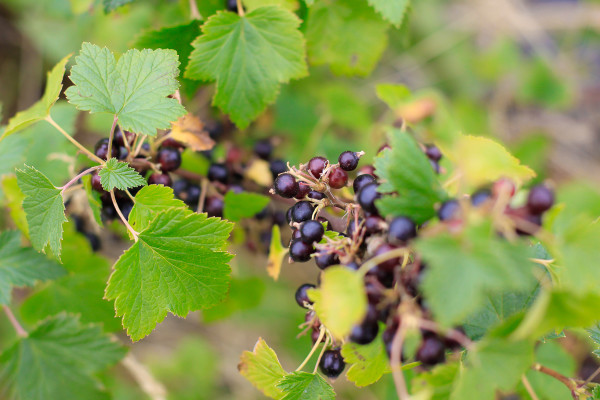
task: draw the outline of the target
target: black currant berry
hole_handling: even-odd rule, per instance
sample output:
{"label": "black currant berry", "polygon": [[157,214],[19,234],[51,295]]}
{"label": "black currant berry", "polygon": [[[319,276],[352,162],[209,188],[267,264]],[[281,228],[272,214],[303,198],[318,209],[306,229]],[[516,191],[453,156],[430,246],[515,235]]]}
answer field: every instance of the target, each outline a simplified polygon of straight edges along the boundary
{"label": "black currant berry", "polygon": [[388,240],[392,243],[402,243],[407,241],[417,236],[416,229],[416,225],[411,219],[407,217],[402,216],[396,218],[390,222],[389,227],[388,236]]}
{"label": "black currant berry", "polygon": [[329,184],[332,188],[336,189],[340,189],[347,185],[348,179],[348,175],[346,171],[341,168],[335,167],[331,169],[329,176]]}
{"label": "black currant berry", "polygon": [[120,127],[118,125],[115,129],[113,140],[116,143],[120,146],[125,146],[125,138],[126,138],[129,146],[131,146],[132,145],[135,138],[135,134],[133,132],[127,131],[122,131]]}
{"label": "black currant berry", "polygon": [[362,223],[362,220],[358,220],[358,225],[355,220],[351,220],[347,228],[346,233],[350,238],[354,237],[355,234],[357,230],[357,228],[360,228]]}
{"label": "black currant berry", "polygon": [[285,218],[288,224],[291,224],[293,222],[292,213],[293,206],[287,210],[285,214]]}
{"label": "black currant berry", "polygon": [[301,236],[302,241],[306,243],[311,244],[314,242],[320,242],[322,238],[324,233],[324,229],[323,225],[319,222],[315,220],[309,220],[302,223],[299,229]]}
{"label": "black currant berry", "polygon": [[365,345],[371,343],[377,336],[379,331],[379,327],[377,319],[371,317],[367,317],[361,324],[354,326],[351,332],[349,337],[350,341],[358,344]]}
{"label": "black currant berry", "polygon": [[186,191],[187,191],[189,187],[189,183],[185,180],[179,180],[174,182],[172,186],[173,188],[174,195],[178,198],[182,199],[187,198]]}
{"label": "black currant berry", "polygon": [[106,192],[101,184],[101,180],[99,175],[97,171],[94,171],[91,175],[91,187],[95,190],[101,193]]}
{"label": "black currant berry", "polygon": [[265,139],[266,140],[261,140],[254,144],[254,153],[260,158],[268,161],[270,158],[273,150],[273,146],[269,140]]}
{"label": "black currant berry", "polygon": [[445,221],[459,218],[461,209],[460,204],[457,200],[452,199],[443,203],[440,207],[437,213],[438,217],[441,221]]}
{"label": "black currant berry", "polygon": [[209,217],[219,217],[219,218],[223,217],[223,213],[224,203],[223,199],[217,196],[207,196],[204,206],[204,210]]}
{"label": "black currant berry", "polygon": [[292,221],[300,223],[312,219],[312,215],[314,211],[314,209],[311,203],[307,201],[301,201],[297,203],[292,207],[291,217],[292,215]]}
{"label": "black currant berry", "polygon": [[319,157],[314,157],[309,161],[307,165],[307,169],[315,178],[319,179],[321,176],[324,170],[328,164],[328,160],[324,157],[318,156]]}
{"label": "black currant berry", "polygon": [[299,191],[299,185],[295,178],[291,174],[287,173],[282,174],[278,175],[274,182],[274,189],[277,194],[282,197],[287,198],[291,198],[297,195]]}
{"label": "black currant berry", "polygon": [[430,160],[437,162],[442,158],[442,154],[440,150],[437,146],[433,145],[427,145],[425,153]]}
{"label": "black currant berry", "polygon": [[164,148],[168,148],[181,149],[185,148],[185,145],[171,137],[168,137],[161,142],[161,147]]}
{"label": "black currant berry", "polygon": [[292,241],[289,248],[289,252],[290,256],[294,261],[299,262],[305,262],[311,259],[311,255],[314,251],[312,244],[307,244],[300,240],[297,239]]}
{"label": "black currant berry", "polygon": [[125,219],[128,219],[129,215],[132,210],[134,205],[132,201],[131,200],[127,198],[126,200],[119,201],[118,205]]}
{"label": "black currant berry", "polygon": [[471,204],[476,207],[481,205],[489,199],[491,198],[491,191],[487,189],[480,189],[471,195]]}
{"label": "black currant berry", "polygon": [[286,163],[282,160],[273,160],[272,162],[271,160],[269,167],[272,174],[275,179],[279,174],[286,172],[288,168],[287,167]]}
{"label": "black currant berry", "polygon": [[424,338],[416,354],[415,360],[419,361],[424,365],[428,366],[432,366],[441,363],[445,362],[445,347],[443,342],[436,336],[429,336]]}
{"label": "black currant berry", "polygon": [[310,193],[311,189],[309,185],[303,182],[299,182],[298,184],[299,188],[298,192],[295,196],[296,199],[300,200],[304,198]]}
{"label": "black currant berry", "polygon": [[382,232],[383,230],[385,225],[385,221],[381,217],[373,215],[374,216],[369,216],[365,218],[364,222],[365,230],[368,235],[376,234]]}
{"label": "black currant berry", "polygon": [[326,376],[330,378],[337,378],[343,371],[345,367],[345,363],[341,354],[340,350],[326,350],[324,353],[319,365],[321,372]]}
{"label": "black currant berry", "polygon": [[323,270],[330,266],[339,264],[339,259],[337,255],[333,253],[325,252],[319,252],[315,258],[316,265],[322,270]]}
{"label": "black currant berry", "polygon": [[354,180],[353,185],[354,192],[357,193],[365,186],[370,183],[374,183],[375,179],[373,175],[367,174],[362,174],[357,176]]}
{"label": "black currant berry", "polygon": [[188,189],[187,192],[187,197],[184,201],[189,205],[193,204],[197,204],[200,198],[201,193],[201,189],[200,186],[191,184]]}
{"label": "black currant berry", "polygon": [[167,187],[173,186],[172,185],[172,181],[168,174],[164,174],[154,173],[148,178],[148,183],[150,184],[163,185]]}
{"label": "black currant berry", "polygon": [[237,13],[238,12],[237,1],[238,0],[226,0],[226,9],[229,11]]}
{"label": "black currant berry", "polygon": [[[400,264],[401,260],[398,256],[397,258],[393,258],[385,261],[378,264],[380,268],[386,271],[392,271],[396,266]],[[373,254],[375,256],[386,254],[391,251],[395,250],[399,247],[389,244],[385,243],[377,247]]]}
{"label": "black currant berry", "polygon": [[530,189],[528,196],[527,203],[527,207],[532,214],[537,215],[541,214],[548,210],[553,206],[554,202],[554,192],[547,187],[543,185],[536,185]]}
{"label": "black currant berry", "polygon": [[344,266],[352,270],[357,271],[360,267],[360,266],[357,262],[353,261],[347,262]]}
{"label": "black currant berry", "polygon": [[366,185],[358,192],[357,199],[358,202],[365,212],[373,214],[379,214],[375,204],[375,200],[379,199],[382,196],[377,191],[378,185],[375,183],[371,183]]}
{"label": "black currant berry", "polygon": [[346,151],[341,153],[338,159],[339,164],[342,169],[346,171],[352,171],[356,169],[358,165],[359,161],[359,157],[357,153],[350,151]]}
{"label": "black currant berry", "polygon": [[179,168],[181,164],[181,155],[178,149],[170,147],[165,147],[158,151],[157,158],[157,162],[160,164],[162,172],[168,172],[173,171]]}
{"label": "black currant berry", "polygon": [[315,288],[315,285],[309,284],[302,284],[297,290],[295,294],[295,298],[297,303],[300,307],[307,308],[304,303],[306,302],[307,303],[312,305],[313,303],[309,298],[307,292],[308,289],[312,289]]}
{"label": "black currant berry", "polygon": [[223,183],[227,183],[228,177],[229,176],[227,168],[224,164],[211,164],[208,170],[207,176],[210,181],[214,181]]}
{"label": "black currant berry", "polygon": [[[98,141],[95,146],[95,151],[94,152],[96,156],[104,160],[107,160],[109,138],[103,138]],[[118,158],[119,154],[119,146],[113,143],[111,151],[111,158]]]}
{"label": "black currant berry", "polygon": [[88,232],[85,232],[84,234],[90,245],[93,252],[98,252],[101,248],[101,241],[99,237],[96,234]]}
{"label": "black currant berry", "polygon": [[324,193],[316,191],[310,191],[307,195],[307,197],[316,200],[322,200],[326,198],[326,196]]}

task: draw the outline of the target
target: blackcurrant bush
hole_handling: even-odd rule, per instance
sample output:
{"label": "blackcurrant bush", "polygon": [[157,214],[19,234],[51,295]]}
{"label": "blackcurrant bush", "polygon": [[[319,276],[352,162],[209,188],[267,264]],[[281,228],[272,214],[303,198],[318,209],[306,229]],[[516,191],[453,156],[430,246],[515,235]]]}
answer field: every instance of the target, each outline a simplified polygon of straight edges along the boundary
{"label": "blackcurrant bush", "polygon": [[437,146],[433,145],[428,145],[427,147],[426,145],[426,149],[425,153],[430,160],[437,162],[442,158],[442,154],[440,150]]}
{"label": "blackcurrant bush", "polygon": [[537,215],[541,214],[548,210],[553,206],[554,202],[554,192],[547,187],[543,185],[536,185],[530,189],[527,200],[527,207],[532,214]]}
{"label": "blackcurrant bush", "polygon": [[324,229],[323,225],[319,222],[315,220],[309,220],[302,223],[299,229],[301,234],[301,239],[306,243],[311,244],[314,242],[320,242],[322,238],[324,233]]}
{"label": "blackcurrant bush", "polygon": [[341,168],[335,167],[330,170],[329,176],[329,184],[332,188],[336,189],[340,189],[347,185],[348,179],[348,175],[346,171]]}
{"label": "blackcurrant bush", "polygon": [[359,161],[359,157],[357,153],[350,151],[346,151],[341,153],[338,159],[339,164],[342,169],[346,171],[352,171],[356,169],[358,165]]}
{"label": "blackcurrant bush", "polygon": [[214,181],[226,184],[229,176],[227,168],[224,164],[215,163],[210,166],[208,170],[207,176],[210,181]]}
{"label": "blackcurrant bush", "polygon": [[326,376],[330,378],[337,378],[343,371],[345,367],[345,363],[339,349],[331,350],[326,350],[324,353],[319,365],[321,372]]}
{"label": "blackcurrant bush", "polygon": [[303,182],[299,182],[298,184],[299,188],[298,192],[295,196],[295,198],[300,200],[306,197],[311,191],[311,189],[309,185]]}
{"label": "blackcurrant bush", "polygon": [[148,183],[150,184],[163,185],[167,187],[169,187],[172,185],[172,181],[168,174],[153,173],[148,179]]}
{"label": "blackcurrant bush", "polygon": [[219,217],[219,218],[223,217],[224,202],[222,198],[217,196],[207,196],[204,206],[204,210],[209,217]]}
{"label": "blackcurrant bush", "polygon": [[307,169],[315,178],[319,179],[321,176],[324,170],[328,164],[328,160],[324,157],[318,156],[319,157],[314,157],[309,161],[307,165]]}
{"label": "blackcurrant bush", "polygon": [[370,183],[374,183],[375,179],[373,175],[367,174],[361,174],[363,175],[359,175],[354,179],[353,184],[353,188],[355,193],[357,193],[365,186]]}
{"label": "blackcurrant bush", "polygon": [[[95,146],[94,151],[95,155],[103,160],[107,160],[109,138],[103,138],[98,141]],[[111,151],[111,158],[119,158],[119,146],[113,143]]]}
{"label": "blackcurrant bush", "polygon": [[311,255],[314,251],[312,244],[307,244],[300,240],[293,240],[289,248],[289,252],[290,256],[294,261],[299,262],[305,262],[311,259]]}
{"label": "blackcurrant bush", "polygon": [[480,189],[471,195],[471,204],[476,207],[481,205],[489,199],[491,198],[491,191],[487,189]]}
{"label": "blackcurrant bush", "polygon": [[314,209],[311,203],[307,201],[300,201],[295,204],[292,208],[291,216],[293,221],[300,223],[312,219],[312,215],[314,211]]}
{"label": "blackcurrant bush", "polygon": [[291,198],[297,195],[299,191],[299,185],[294,176],[288,173],[284,173],[279,175],[278,175],[274,182],[274,189],[277,194],[282,197],[287,198]]}
{"label": "blackcurrant bush", "polygon": [[339,264],[339,259],[337,255],[333,253],[325,252],[320,252],[316,255],[315,260],[316,264],[322,271],[330,266]]}
{"label": "blackcurrant bush", "polygon": [[441,221],[445,221],[459,218],[461,210],[460,203],[456,199],[452,199],[443,203],[440,207],[437,213],[438,217]]}
{"label": "blackcurrant bush", "polygon": [[365,212],[372,214],[379,214],[375,204],[375,200],[379,199],[381,196],[381,194],[377,192],[378,185],[375,183],[371,183],[366,185],[358,192],[357,199],[358,202]]}
{"label": "blackcurrant bush", "polygon": [[157,162],[160,164],[162,172],[169,172],[178,169],[181,164],[181,155],[178,149],[170,147],[164,147],[160,149],[157,155]]}
{"label": "blackcurrant bush", "polygon": [[368,317],[360,324],[354,326],[351,332],[349,337],[350,341],[358,344],[365,345],[370,343],[376,338],[379,331],[379,327],[377,319],[372,317]]}
{"label": "blackcurrant bush", "polygon": [[268,161],[270,158],[273,150],[273,146],[269,140],[265,139],[266,140],[261,140],[255,143],[254,148],[254,153],[260,158]]}
{"label": "blackcurrant bush", "polygon": [[307,308],[304,303],[306,302],[307,303],[312,305],[313,303],[309,298],[307,292],[308,289],[312,289],[315,288],[315,285],[309,284],[302,284],[297,290],[295,294],[295,298],[297,303],[300,307]]}
{"label": "blackcurrant bush", "polygon": [[286,172],[288,168],[287,167],[286,163],[282,160],[273,160],[272,162],[271,160],[269,167],[272,174],[274,178],[278,176],[280,174]]}
{"label": "blackcurrant bush", "polygon": [[416,230],[416,226],[414,222],[408,217],[401,216],[392,220],[389,225],[388,240],[392,243],[402,243],[407,241],[417,236]]}
{"label": "blackcurrant bush", "polygon": [[424,338],[416,354],[416,360],[427,366],[432,366],[441,363],[445,362],[445,346],[443,342],[436,336],[429,336]]}

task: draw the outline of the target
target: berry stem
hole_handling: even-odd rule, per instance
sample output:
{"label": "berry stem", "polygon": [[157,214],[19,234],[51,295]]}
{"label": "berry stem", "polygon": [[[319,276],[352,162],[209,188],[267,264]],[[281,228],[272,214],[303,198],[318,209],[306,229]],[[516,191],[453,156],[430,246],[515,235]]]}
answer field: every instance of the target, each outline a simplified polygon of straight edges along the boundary
{"label": "berry stem", "polygon": [[202,17],[197,6],[196,0],[189,0],[190,14],[192,20],[202,20]]}
{"label": "berry stem", "polygon": [[599,367],[583,382],[578,386],[581,387],[588,385],[594,378],[600,374],[600,367]]}
{"label": "berry stem", "polygon": [[5,312],[11,324],[19,337],[26,337],[28,334],[26,330],[22,327],[11,310],[8,305],[3,305],[3,309]]}
{"label": "berry stem", "polygon": [[577,400],[579,397],[577,394],[578,388],[575,382],[571,379],[567,377],[552,369],[546,367],[538,363],[537,363],[531,368],[537,371],[541,372],[552,377],[556,379],[565,385],[570,391],[573,398]]}
{"label": "berry stem", "polygon": [[399,248],[390,251],[386,253],[376,256],[366,261],[360,268],[357,272],[360,274],[365,275],[366,273],[377,265],[388,260],[400,257],[400,256],[404,257],[408,257],[409,250],[405,248]]}
{"label": "berry stem", "polygon": [[88,174],[93,171],[101,168],[101,166],[95,166],[89,168],[82,172],[77,175],[64,185],[64,186],[60,187],[61,191],[61,196],[63,195],[66,189],[67,189],[74,183],[82,177]]}
{"label": "berry stem", "polygon": [[410,396],[407,390],[406,384],[401,367],[401,353],[404,339],[406,332],[403,324],[400,323],[392,342],[391,355],[392,372],[398,396],[400,400],[409,400]]}
{"label": "berry stem", "polygon": [[140,136],[136,137],[138,140],[138,142],[133,155],[133,158],[135,158],[139,153],[145,140],[145,135],[138,135]]}
{"label": "berry stem", "polygon": [[[112,153],[112,149],[113,143],[114,134],[118,119],[118,115],[114,115],[113,121],[109,135],[108,149],[107,154],[107,159],[109,158]],[[124,142],[127,142],[127,137],[126,139],[125,134],[123,131],[124,138]]]}
{"label": "berry stem", "polygon": [[236,0],[237,4],[238,15],[241,17],[244,17],[245,13],[243,8],[242,1],[240,0]]}
{"label": "berry stem", "polygon": [[130,351],[121,361],[121,365],[126,369],[142,390],[152,400],[167,400],[167,391],[163,384],[156,380],[156,379],[151,373],[146,366],[139,362]]}
{"label": "berry stem", "polygon": [[111,200],[112,198],[113,205],[117,213],[124,224],[133,237],[135,242],[139,241],[138,240],[138,234],[131,226],[128,222],[127,220],[122,213],[116,201],[116,199],[114,194],[114,190],[113,188],[110,192]]}
{"label": "berry stem", "polygon": [[521,380],[528,393],[532,399],[533,400],[539,400],[539,398],[535,392],[529,381],[525,375],[522,375]]}
{"label": "berry stem", "polygon": [[327,337],[321,351],[317,360],[313,371],[313,375],[317,373],[317,368],[318,370],[319,365],[324,353],[326,350],[328,346],[330,338],[328,337]]}
{"label": "berry stem", "polygon": [[322,340],[324,335],[325,335],[325,328],[321,325],[319,336],[308,355],[307,356],[301,364],[295,371],[299,371],[303,369],[304,367],[308,362],[318,347]]}
{"label": "berry stem", "polygon": [[44,119],[58,130],[64,136],[81,151],[89,158],[93,161],[103,165],[105,161],[98,157],[87,149],[81,144],[71,136],[61,127],[54,121],[50,115],[49,115]]}
{"label": "berry stem", "polygon": [[201,192],[199,197],[197,209],[197,213],[201,213],[204,207],[206,197],[208,188],[208,183],[209,183],[208,179],[202,177],[201,182]]}

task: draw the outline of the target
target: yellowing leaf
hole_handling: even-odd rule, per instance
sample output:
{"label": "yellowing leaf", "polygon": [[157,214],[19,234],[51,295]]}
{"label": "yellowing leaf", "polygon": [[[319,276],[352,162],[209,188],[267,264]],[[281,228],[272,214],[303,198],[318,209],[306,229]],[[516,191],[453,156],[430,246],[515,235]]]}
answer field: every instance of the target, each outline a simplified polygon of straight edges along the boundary
{"label": "yellowing leaf", "polygon": [[275,399],[281,399],[284,394],[276,385],[287,373],[282,367],[275,352],[270,348],[262,338],[259,338],[252,352],[246,351],[242,354],[238,368],[242,376],[243,376],[258,389],[268,396]]}
{"label": "yellowing leaf", "polygon": [[173,123],[170,135],[172,138],[186,145],[195,151],[204,151],[212,149],[215,145],[215,143],[204,129],[204,125],[199,118],[191,114],[186,114]]}
{"label": "yellowing leaf", "polygon": [[275,224],[272,229],[271,241],[270,245],[269,252],[267,267],[267,271],[268,275],[272,277],[276,282],[280,274],[282,263],[287,251],[281,244],[281,236],[279,226]]}
{"label": "yellowing leaf", "polygon": [[445,155],[459,167],[468,184],[475,187],[487,183],[494,181],[502,177],[510,178],[519,185],[536,176],[535,172],[525,165],[521,165],[519,160],[513,156],[500,144],[488,138],[465,135],[460,137],[451,149],[445,149]]}
{"label": "yellowing leaf", "polygon": [[248,166],[246,170],[246,176],[255,182],[262,186],[269,187],[273,184],[273,180],[272,175],[269,168],[269,163],[263,160],[257,159]]}
{"label": "yellowing leaf", "polygon": [[360,323],[366,314],[367,306],[367,300],[362,279],[362,275],[345,267],[338,266],[329,268],[323,272],[321,282],[319,289],[313,289],[309,291],[309,298],[314,301],[314,308],[319,318],[335,337],[341,339],[348,335],[354,325]]}

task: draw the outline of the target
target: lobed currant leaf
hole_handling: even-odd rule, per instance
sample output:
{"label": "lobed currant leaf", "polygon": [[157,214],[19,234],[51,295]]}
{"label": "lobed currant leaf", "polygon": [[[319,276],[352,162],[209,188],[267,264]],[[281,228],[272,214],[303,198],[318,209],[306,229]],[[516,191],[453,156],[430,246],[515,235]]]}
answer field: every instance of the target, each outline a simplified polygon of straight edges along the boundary
{"label": "lobed currant leaf", "polygon": [[410,6],[410,0],[368,0],[369,4],[385,19],[397,27],[400,27],[408,10]]}
{"label": "lobed currant leaf", "polygon": [[216,218],[207,218],[206,214],[198,214],[182,209],[171,209],[158,215],[139,235],[137,242],[119,258],[110,277],[105,293],[106,299],[115,301],[115,309],[132,340],[137,341],[150,333],[159,322],[163,320],[168,312],[178,316],[186,316],[189,312],[212,306],[223,300],[228,290],[230,268],[227,264],[233,256],[224,251],[233,224]]}
{"label": "lobed currant leaf", "polygon": [[161,212],[165,210],[178,208],[182,209],[187,208],[186,204],[182,201],[174,198],[173,189],[159,185],[150,185],[143,188],[136,194],[135,198],[134,205],[129,215],[129,222],[135,230],[140,231],[146,229],[149,223]]}
{"label": "lobed currant leaf", "polygon": [[347,379],[352,382],[358,387],[363,387],[368,386],[376,382],[385,374],[391,372],[391,368],[382,338],[379,337],[367,345],[361,345],[350,342],[345,343],[342,347],[341,352],[345,362],[351,365],[346,374]]}
{"label": "lobed currant leaf", "polygon": [[98,173],[101,179],[102,186],[106,191],[110,191],[114,189],[126,190],[127,189],[140,186],[145,186],[147,183],[145,179],[136,171],[127,164],[128,163],[118,161],[116,158],[111,158]]}
{"label": "lobed currant leaf", "polygon": [[89,206],[95,221],[98,225],[102,227],[103,225],[101,214],[102,202],[101,204],[100,194],[96,191],[92,189],[91,184],[91,177],[89,174],[82,177],[81,179],[88,201]]}
{"label": "lobed currant leaf", "polygon": [[262,338],[259,338],[252,352],[246,351],[242,354],[238,368],[240,372],[248,381],[267,396],[276,399],[282,399],[285,393],[275,385],[288,373],[282,367],[274,350],[270,348]]}
{"label": "lobed currant leaf", "polygon": [[2,189],[6,198],[6,205],[10,210],[10,215],[16,227],[22,232],[25,237],[29,238],[29,233],[25,211],[22,209],[22,204],[25,197],[19,188],[18,185],[16,176],[6,176],[2,181]]}
{"label": "lobed currant leaf", "polygon": [[104,12],[108,14],[109,13],[120,7],[133,2],[136,0],[103,0],[103,2]]}
{"label": "lobed currant leaf", "polygon": [[280,380],[277,386],[284,394],[281,400],[335,400],[335,393],[330,384],[325,381],[325,379],[318,374],[313,374],[301,371],[297,371],[287,375]]}

